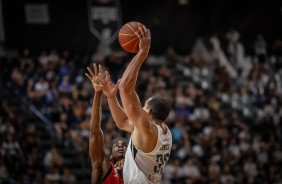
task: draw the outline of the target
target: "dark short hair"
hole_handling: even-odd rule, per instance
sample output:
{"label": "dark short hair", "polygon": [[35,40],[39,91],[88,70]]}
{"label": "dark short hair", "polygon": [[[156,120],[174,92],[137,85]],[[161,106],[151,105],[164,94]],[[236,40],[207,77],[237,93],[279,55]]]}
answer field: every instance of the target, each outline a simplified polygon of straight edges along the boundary
{"label": "dark short hair", "polygon": [[128,144],[128,140],[124,138],[115,138],[112,142],[112,146],[111,146],[112,148],[114,144],[121,140],[122,141],[126,143],[127,146]]}
{"label": "dark short hair", "polygon": [[164,121],[168,116],[170,112],[171,107],[171,103],[168,100],[161,96],[157,95],[154,95],[147,103],[147,108],[151,109],[152,113],[152,118]]}

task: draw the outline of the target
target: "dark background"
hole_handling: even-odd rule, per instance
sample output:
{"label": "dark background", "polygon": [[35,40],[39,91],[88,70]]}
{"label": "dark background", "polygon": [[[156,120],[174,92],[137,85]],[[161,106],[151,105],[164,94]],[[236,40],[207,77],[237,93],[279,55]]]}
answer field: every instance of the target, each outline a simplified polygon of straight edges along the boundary
{"label": "dark background", "polygon": [[[174,184],[191,183],[282,183],[282,114],[282,41],[281,0],[259,0],[255,1],[229,0],[189,0],[189,6],[180,6],[177,0],[121,0],[123,24],[130,21],[140,21],[150,28],[152,33],[152,45],[149,57],[140,70],[136,90],[142,102],[155,93],[167,97],[172,101],[172,116],[166,121],[173,135],[173,144],[170,158],[166,166],[171,174],[163,174],[164,179]],[[84,74],[93,61],[109,71],[114,82],[121,76],[130,60],[130,55],[120,52],[110,52],[104,55],[96,51],[99,42],[89,30],[86,0],[1,0],[3,12],[6,40],[0,43],[0,183],[46,183],[54,173],[58,176],[68,176],[64,171],[69,170],[80,184],[90,184],[91,168],[88,146],[88,138],[91,103],[93,99],[93,90],[90,83]],[[129,134],[122,132],[114,125],[106,99],[102,105],[103,113],[101,125],[105,136],[105,153],[110,153],[112,140],[119,137],[129,138]],[[48,3],[50,19],[50,25],[29,25],[25,23],[24,4]],[[202,38],[207,47],[207,52],[191,52],[197,38]],[[231,41],[226,39],[226,34],[232,29],[238,30],[241,35],[240,41]],[[207,43],[212,35],[218,36],[221,49]],[[170,45],[179,53],[169,52],[165,51]],[[55,159],[44,161],[52,151],[56,153],[51,156]],[[112,48],[121,49],[116,39]],[[262,34],[266,40],[257,40],[258,34]],[[210,167],[217,168],[217,172],[210,172]],[[55,47],[56,52],[49,51]],[[59,183],[70,183],[65,180]],[[67,49],[71,52],[61,52]]]}
{"label": "dark background", "polygon": [[[248,48],[258,34],[262,33],[267,41],[271,43],[275,38],[279,38],[282,34],[281,7],[279,0],[255,1],[231,0],[190,0],[188,6],[180,6],[176,0],[140,0],[134,1],[126,0],[122,0],[121,4],[123,24],[133,20],[142,22],[151,29],[152,35],[152,43],[151,54],[162,54],[169,46],[173,46],[179,54],[186,54],[190,52],[195,40],[199,37],[208,37],[214,34],[223,38],[226,32],[231,29],[237,29],[241,34],[241,40]],[[6,40],[4,43],[6,48],[17,49],[22,49],[26,47],[36,50],[56,48],[57,50],[66,49],[75,52],[91,52],[95,51],[99,41],[89,31],[86,0],[39,0],[35,1],[27,0],[3,0],[3,11]],[[25,23],[25,18],[24,5],[28,3],[48,3],[49,7],[50,24],[46,25],[29,25]],[[119,49],[120,48],[116,39],[112,46]]]}

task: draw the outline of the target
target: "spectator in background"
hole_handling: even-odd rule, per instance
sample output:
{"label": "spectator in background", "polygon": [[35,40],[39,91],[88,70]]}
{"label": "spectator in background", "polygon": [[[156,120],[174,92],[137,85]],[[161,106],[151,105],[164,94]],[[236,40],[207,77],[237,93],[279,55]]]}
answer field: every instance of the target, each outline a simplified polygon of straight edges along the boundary
{"label": "spectator in background", "polygon": [[60,76],[67,76],[68,75],[70,71],[69,72],[69,67],[68,67],[65,59],[61,59],[60,64],[59,70]]}
{"label": "spectator in background", "polygon": [[183,127],[181,123],[180,122],[176,122],[175,125],[176,126],[172,128],[171,131],[173,139],[173,142],[179,142],[183,137]]}
{"label": "spectator in background", "polygon": [[4,162],[3,158],[1,156],[0,159],[0,183],[8,182],[6,181],[9,180],[9,173],[5,163]]}
{"label": "spectator in background", "polygon": [[69,169],[65,167],[63,171],[63,173],[61,179],[62,177],[62,182],[65,184],[75,184],[76,182],[76,177],[71,173]]}
{"label": "spectator in background", "polygon": [[[45,155],[43,161],[44,166],[47,168],[53,167],[60,166],[63,164],[63,157],[60,155],[55,147],[52,147]],[[50,170],[53,172],[53,169]]]}
{"label": "spectator in background", "polygon": [[220,175],[221,170],[220,167],[216,161],[211,159],[210,162],[208,169],[208,173],[209,181],[217,183],[219,183],[219,179],[218,179]]}
{"label": "spectator in background", "polygon": [[7,121],[9,120],[6,121],[0,125],[0,133],[3,134],[7,133],[10,134],[14,134],[15,132],[14,126],[12,125],[11,121]]}
{"label": "spectator in background", "polygon": [[39,62],[41,66],[43,71],[46,72],[49,68],[49,63],[50,61],[46,51],[41,51],[41,53],[38,59]]}
{"label": "spectator in background", "polygon": [[70,76],[64,75],[61,82],[59,83],[58,88],[61,93],[63,93],[67,94],[71,92],[72,88],[72,86],[69,80],[70,80],[69,77]]}
{"label": "spectator in background", "polygon": [[181,173],[182,177],[190,178],[192,181],[196,181],[200,179],[201,174],[199,169],[198,166],[197,167],[192,159],[188,159],[190,160],[187,160],[185,164],[181,169]]}
{"label": "spectator in background", "polygon": [[48,105],[52,105],[55,101],[59,99],[59,93],[55,83],[53,82],[52,82],[49,87],[47,91],[46,92],[45,99],[45,103]]}
{"label": "spectator in background", "polygon": [[23,51],[20,63],[20,69],[23,71],[25,71],[29,73],[34,69],[35,65],[33,61],[33,60],[30,55],[30,50],[26,48]]}
{"label": "spectator in background", "polygon": [[14,137],[13,134],[7,134],[6,137],[7,138],[3,141],[2,146],[5,155],[12,160],[22,154],[22,152],[21,148],[19,144],[15,139],[14,141]]}
{"label": "spectator in background", "polygon": [[246,172],[248,176],[253,177],[254,177],[258,174],[257,167],[256,163],[254,162],[252,158],[247,158],[249,159],[246,159],[243,167],[244,171],[245,172]]}
{"label": "spectator in background", "polygon": [[267,44],[263,37],[263,35],[259,34],[258,36],[257,34],[257,39],[254,44],[254,48],[256,56],[257,55],[266,55],[267,53]]}
{"label": "spectator in background", "polygon": [[47,81],[45,79],[41,78],[35,83],[34,87],[35,93],[35,95],[39,98],[44,97],[49,87],[49,85]]}
{"label": "spectator in background", "polygon": [[234,177],[231,173],[230,171],[230,167],[228,165],[224,165],[223,170],[223,171],[220,176],[220,183],[225,184],[233,184],[235,182],[235,178]]}
{"label": "spectator in background", "polygon": [[56,49],[52,49],[50,52],[48,58],[49,56],[49,60],[53,66],[56,66],[59,61],[60,58],[58,53],[57,53]]}
{"label": "spectator in background", "polygon": [[4,159],[8,170],[10,175],[14,178],[17,179],[20,177],[16,175],[20,170],[23,164],[23,156],[24,156],[21,148],[17,140],[14,139],[14,134],[6,134],[6,136],[2,144],[3,151],[4,155]]}
{"label": "spectator in background", "polygon": [[58,168],[54,167],[49,167],[48,171],[45,176],[44,183],[44,184],[48,184],[59,183],[61,180],[61,176],[59,172]]}
{"label": "spectator in background", "polygon": [[229,55],[229,59],[232,66],[233,65],[235,68],[240,62],[244,61],[244,55],[245,50],[243,44],[239,41],[240,37],[240,33],[239,32],[235,30],[230,30],[226,35],[226,36],[228,40],[228,44],[227,51]]}

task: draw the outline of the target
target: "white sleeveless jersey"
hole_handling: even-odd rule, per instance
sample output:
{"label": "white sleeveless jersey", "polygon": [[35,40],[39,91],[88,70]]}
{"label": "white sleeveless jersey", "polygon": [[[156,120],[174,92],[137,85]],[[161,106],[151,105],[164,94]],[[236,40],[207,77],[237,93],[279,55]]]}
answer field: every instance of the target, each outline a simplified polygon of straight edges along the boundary
{"label": "white sleeveless jersey", "polygon": [[167,129],[167,133],[163,135],[163,130],[159,125],[155,125],[158,131],[158,137],[156,146],[153,151],[149,153],[145,153],[138,149],[133,146],[131,138],[125,155],[125,160],[123,170],[123,179],[125,184],[133,184],[137,183],[146,184],[146,183],[151,184],[155,184],[160,183],[162,175],[162,171],[165,165],[169,158],[171,150],[172,144],[172,136],[170,131],[168,127],[164,124]]}

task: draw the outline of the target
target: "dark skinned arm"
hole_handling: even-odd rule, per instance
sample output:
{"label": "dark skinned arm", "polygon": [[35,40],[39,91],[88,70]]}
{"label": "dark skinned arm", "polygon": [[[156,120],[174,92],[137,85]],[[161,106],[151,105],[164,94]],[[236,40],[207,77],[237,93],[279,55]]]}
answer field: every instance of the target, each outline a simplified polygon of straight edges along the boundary
{"label": "dark skinned arm", "polygon": [[102,111],[101,107],[102,99],[102,89],[100,84],[99,83],[98,79],[98,75],[101,75],[102,70],[100,65],[99,68],[99,73],[97,67],[94,63],[94,65],[95,73],[92,72],[90,68],[87,68],[90,74],[85,74],[89,79],[92,83],[93,87],[95,91],[94,97],[92,105],[92,108],[90,120],[90,125],[89,146],[89,154],[91,161],[92,170],[91,179],[91,184],[98,183],[98,181],[104,176],[106,169],[107,171],[110,167],[110,162],[104,162],[106,158],[105,159],[106,156],[104,152],[104,138],[103,133],[101,129],[101,121]]}

